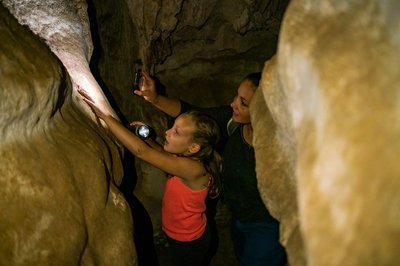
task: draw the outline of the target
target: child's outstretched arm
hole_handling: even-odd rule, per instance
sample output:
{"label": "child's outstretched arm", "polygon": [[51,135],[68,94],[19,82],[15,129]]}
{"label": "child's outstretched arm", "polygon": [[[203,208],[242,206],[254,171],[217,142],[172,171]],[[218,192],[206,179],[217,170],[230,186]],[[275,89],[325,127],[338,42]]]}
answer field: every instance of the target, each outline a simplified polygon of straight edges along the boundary
{"label": "child's outstretched arm", "polygon": [[97,117],[104,121],[108,127],[117,139],[127,148],[135,155],[138,155],[143,149],[150,148],[142,140],[131,132],[117,120],[113,117],[102,112],[96,105],[87,93],[87,92],[79,88],[78,93],[82,95],[83,99],[91,108]]}
{"label": "child's outstretched arm", "polygon": [[204,170],[203,166],[198,162],[188,158],[171,156],[173,155],[162,150],[154,149],[130,131],[116,119],[110,115],[104,114],[95,104],[85,91],[81,89],[77,91],[82,95],[83,99],[92,109],[96,116],[103,120],[114,135],[125,147],[137,157],[168,173],[189,179],[197,178]]}

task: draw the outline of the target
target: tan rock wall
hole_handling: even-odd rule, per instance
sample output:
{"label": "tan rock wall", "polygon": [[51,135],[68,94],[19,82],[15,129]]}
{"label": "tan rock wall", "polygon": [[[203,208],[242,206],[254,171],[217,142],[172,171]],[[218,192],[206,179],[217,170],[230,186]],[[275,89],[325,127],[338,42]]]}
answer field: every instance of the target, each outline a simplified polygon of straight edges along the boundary
{"label": "tan rock wall", "polygon": [[[399,7],[398,1],[325,1],[321,2],[293,0],[285,15],[276,59],[265,65],[262,82],[264,98],[278,131],[282,128],[283,136],[278,142],[286,143],[280,150],[283,155],[294,147],[295,176],[300,228],[304,242],[307,265],[397,265],[400,260],[397,250],[400,244],[400,188],[398,159],[400,155],[399,97],[400,73],[399,57],[400,53],[399,22],[396,11]],[[274,177],[267,183],[264,176],[258,172],[262,194],[267,205],[271,207],[274,215],[281,216],[281,201],[274,201],[275,195],[266,193],[278,187],[270,185]],[[263,152],[257,147],[262,153],[258,157],[257,166],[269,162],[269,152]],[[291,170],[293,154],[284,159]],[[291,186],[293,180],[283,179],[284,187]],[[269,120],[257,128],[271,128]],[[257,134],[266,135],[260,130]]]}
{"label": "tan rock wall", "polygon": [[[272,214],[281,221],[281,240],[287,249],[290,265],[395,265],[400,260],[396,249],[399,245],[399,169],[397,162],[400,149],[399,88],[399,24],[396,11],[400,8],[397,1],[315,1],[293,0],[286,14],[276,57],[265,64],[261,87],[252,106],[252,116],[255,132],[256,166],[261,194]],[[76,104],[72,89],[79,85],[96,88],[100,100],[104,98],[88,67],[92,49],[84,1],[68,1],[65,10],[54,1],[48,7],[40,1],[22,1],[20,6],[4,0],[3,4],[24,24],[43,39],[66,67],[67,72],[45,46],[26,30],[21,30],[5,9],[1,8],[1,79],[0,102],[1,122],[0,171],[2,216],[0,226],[0,255],[6,264],[32,265],[53,262],[60,264],[135,264],[136,256],[132,238],[132,218],[127,204],[116,187],[122,178],[121,151],[105,131],[93,124]],[[202,105],[228,103],[240,79],[249,72],[259,70],[275,49],[280,12],[279,1],[153,1],[119,1],[117,12],[109,12],[116,5],[100,5],[100,1],[94,1],[98,17],[100,42],[104,50],[99,60],[99,75],[129,119],[143,118],[147,122],[166,123],[151,107],[130,95],[133,60],[141,56],[146,65],[169,88],[168,93]],[[138,183],[136,193],[150,212],[157,226],[163,174],[139,163],[139,172],[145,177]],[[50,10],[64,19],[64,23],[43,24],[44,20],[29,20]],[[49,26],[70,25],[65,31],[53,32]],[[32,5],[40,8],[32,12]]]}
{"label": "tan rock wall", "polygon": [[271,214],[280,221],[280,240],[287,252],[289,265],[306,265],[303,243],[302,237],[300,233],[300,225],[297,200],[297,190],[295,170],[296,164],[296,148],[294,144],[293,139],[290,135],[290,122],[287,118],[287,113],[286,101],[278,75],[276,65],[276,59],[275,57],[266,63],[264,68],[260,85],[253,98],[251,105],[251,116],[254,133],[253,146],[254,144],[256,159],[256,170],[260,194]]}
{"label": "tan rock wall", "polygon": [[1,208],[0,229],[0,260],[2,265],[135,265],[137,261],[132,235],[133,225],[130,208],[117,188],[122,178],[121,150],[104,130],[100,130],[75,104],[72,99],[72,88],[70,78],[63,66],[44,44],[25,27],[19,25],[4,7],[0,5],[0,113],[0,204]]}
{"label": "tan rock wall", "polygon": [[[93,47],[87,13],[87,5],[85,0],[50,0],[46,1],[34,0],[24,0],[20,1],[12,0],[5,0],[1,2],[17,19],[21,25],[26,25],[48,45],[53,53],[58,57],[66,68],[72,79],[74,94],[79,86],[87,90],[93,99],[105,113],[116,115],[103,91],[89,69],[89,62],[92,53]],[[81,108],[93,117],[92,113],[86,105],[81,101],[77,101]]]}

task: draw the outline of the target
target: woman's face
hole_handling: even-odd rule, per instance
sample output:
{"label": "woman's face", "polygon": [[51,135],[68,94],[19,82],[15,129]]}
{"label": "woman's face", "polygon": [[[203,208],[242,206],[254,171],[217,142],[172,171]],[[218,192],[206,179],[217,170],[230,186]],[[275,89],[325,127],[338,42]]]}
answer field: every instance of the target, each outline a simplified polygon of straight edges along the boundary
{"label": "woman's face", "polygon": [[189,146],[193,143],[192,138],[195,127],[194,123],[188,115],[183,114],[177,117],[172,127],[166,131],[165,136],[165,142],[163,147],[165,151],[175,154],[185,154],[189,152]]}
{"label": "woman's face", "polygon": [[232,107],[233,111],[232,117],[234,122],[240,123],[243,124],[249,124],[250,122],[249,105],[252,98],[254,94],[255,87],[251,81],[249,80],[244,80],[239,86],[238,90],[238,94],[235,97],[230,105]]}

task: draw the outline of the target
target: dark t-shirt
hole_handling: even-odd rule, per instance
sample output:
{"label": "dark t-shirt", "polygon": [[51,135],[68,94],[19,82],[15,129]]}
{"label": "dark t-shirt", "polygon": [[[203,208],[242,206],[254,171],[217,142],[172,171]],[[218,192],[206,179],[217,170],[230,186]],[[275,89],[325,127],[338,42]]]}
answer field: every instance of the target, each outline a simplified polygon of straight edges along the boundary
{"label": "dark t-shirt", "polygon": [[257,186],[257,182],[255,168],[255,161],[254,148],[245,141],[242,134],[243,126],[239,125],[234,131],[228,134],[227,125],[232,116],[232,110],[230,106],[225,106],[209,108],[200,108],[181,101],[181,112],[185,112],[189,110],[198,110],[203,112],[214,118],[221,129],[222,141],[221,146],[223,162],[223,181],[222,200],[227,205],[231,212],[233,217],[243,222],[262,222],[275,220],[269,213],[261,199]]}

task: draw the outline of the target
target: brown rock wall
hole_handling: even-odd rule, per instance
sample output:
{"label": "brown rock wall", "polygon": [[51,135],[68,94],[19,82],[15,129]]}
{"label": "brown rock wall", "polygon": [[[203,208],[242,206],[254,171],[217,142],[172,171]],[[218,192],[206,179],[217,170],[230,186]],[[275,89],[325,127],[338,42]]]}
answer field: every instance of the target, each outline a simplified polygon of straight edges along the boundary
{"label": "brown rock wall", "polygon": [[[398,96],[400,43],[398,37],[398,20],[394,11],[400,7],[396,1],[328,1],[322,2],[293,0],[285,15],[276,60],[266,64],[262,83],[265,101],[276,125],[283,133],[281,152],[293,150],[294,165],[300,229],[304,243],[307,265],[396,265],[400,259],[398,253],[400,225],[399,213],[400,191],[398,159],[400,150],[399,133],[399,103]],[[270,193],[262,193],[266,203],[278,217],[281,212],[275,212],[275,207],[282,208]],[[259,175],[260,181],[269,186],[273,179],[269,178],[270,183],[266,183],[264,175]],[[257,161],[257,165],[270,161],[266,157]],[[275,186],[259,188],[265,191],[274,190]]]}
{"label": "brown rock wall", "polygon": [[295,169],[296,165],[296,148],[293,140],[290,135],[290,121],[285,114],[288,114],[287,110],[285,97],[277,71],[276,64],[276,59],[274,56],[271,60],[267,61],[264,68],[260,85],[253,98],[250,109],[254,135],[253,144],[255,149],[256,161],[256,168],[258,183],[260,194],[270,212],[276,219],[280,221],[280,241],[287,251],[288,259],[290,265],[306,265],[306,261],[304,250],[302,237],[300,233],[300,225],[297,201],[297,190]]}
{"label": "brown rock wall", "polygon": [[[93,100],[99,103],[99,107],[106,113],[116,115],[103,91],[93,76],[89,67],[89,62],[93,48],[89,26],[86,1],[82,0],[48,0],[50,1],[26,0],[19,1],[11,0],[5,0],[1,2],[17,19],[20,24],[28,27],[46,43],[54,54],[58,57],[66,68],[72,80],[74,91],[80,86],[89,92]],[[82,101],[76,101],[88,114],[93,116],[88,106],[82,103]]]}
{"label": "brown rock wall", "polygon": [[121,150],[104,130],[100,130],[73,102],[71,81],[66,71],[46,46],[25,27],[19,25],[4,7],[0,4],[0,34],[2,40],[0,44],[0,107],[1,116],[0,121],[0,204],[1,208],[0,229],[0,255],[1,265],[135,265],[137,261],[132,235],[132,220],[130,208],[117,188],[122,178]]}

